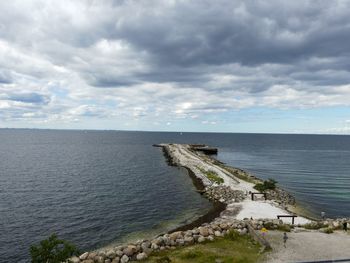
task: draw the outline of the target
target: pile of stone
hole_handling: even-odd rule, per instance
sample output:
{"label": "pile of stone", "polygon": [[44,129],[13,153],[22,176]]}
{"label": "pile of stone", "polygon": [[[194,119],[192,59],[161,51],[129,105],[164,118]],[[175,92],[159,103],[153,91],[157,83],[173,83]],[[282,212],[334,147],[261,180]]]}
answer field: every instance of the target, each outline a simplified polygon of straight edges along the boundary
{"label": "pile of stone", "polygon": [[278,202],[279,204],[284,205],[295,205],[296,202],[294,197],[290,194],[284,190],[279,188],[274,189],[276,190],[268,190],[266,191],[268,200],[274,200]]}
{"label": "pile of stone", "polygon": [[205,195],[209,200],[221,201],[219,202],[225,203],[240,202],[244,200],[246,196],[244,192],[240,190],[234,190],[232,189],[228,186],[218,185],[220,186],[210,186],[206,187],[204,196]]}
{"label": "pile of stone", "polygon": [[278,229],[278,225],[283,224],[282,220],[265,219],[267,220],[236,220],[226,221],[219,219],[213,222],[204,224],[191,230],[183,231],[178,231],[168,234],[161,235],[151,240],[141,240],[135,243],[97,251],[95,252],[86,252],[78,257],[74,257],[70,259],[73,263],[125,263],[131,261],[139,261],[147,258],[152,252],[175,249],[178,247],[190,245],[207,241],[212,241],[217,237],[223,237],[231,231],[233,230],[237,231],[240,235],[244,235],[248,233],[247,222],[250,222],[254,229],[258,230],[265,226],[269,225],[269,227]]}

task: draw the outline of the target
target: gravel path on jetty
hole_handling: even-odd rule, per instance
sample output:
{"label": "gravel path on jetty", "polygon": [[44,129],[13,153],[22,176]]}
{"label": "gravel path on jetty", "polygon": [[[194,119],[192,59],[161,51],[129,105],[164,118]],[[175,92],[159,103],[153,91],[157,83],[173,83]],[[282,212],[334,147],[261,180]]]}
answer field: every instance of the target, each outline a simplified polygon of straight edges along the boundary
{"label": "gravel path on jetty", "polygon": [[[236,177],[230,172],[216,164],[210,159],[200,155],[196,152],[192,150],[190,145],[182,144],[161,144],[175,165],[187,167],[188,169],[192,170],[195,175],[202,180],[204,185],[209,187],[213,185],[213,182],[209,180],[203,171],[211,171],[218,175],[223,181],[222,185],[227,186],[236,191],[242,191],[245,196],[244,201],[240,202],[236,200],[232,200],[232,202],[228,202],[227,211],[223,212],[225,219],[229,219],[229,217],[240,219],[248,218],[261,219],[276,219],[278,215],[291,215],[289,212],[278,206],[276,202],[270,200],[266,201],[262,200],[252,201],[249,195],[246,194],[249,192],[258,192],[253,188],[254,184],[240,179]],[[307,219],[299,216],[295,220],[295,224],[305,224],[311,221]],[[291,223],[291,218],[283,219],[284,223]],[[239,211],[237,215],[237,210]]]}

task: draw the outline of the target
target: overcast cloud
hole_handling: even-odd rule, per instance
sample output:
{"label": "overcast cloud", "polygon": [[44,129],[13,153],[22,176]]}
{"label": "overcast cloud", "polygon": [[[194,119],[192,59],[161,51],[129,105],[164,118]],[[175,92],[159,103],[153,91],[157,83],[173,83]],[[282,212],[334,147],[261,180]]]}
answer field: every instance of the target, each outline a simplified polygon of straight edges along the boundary
{"label": "overcast cloud", "polygon": [[[79,0],[73,1],[27,0],[0,1],[0,127],[30,127],[71,128],[224,131],[314,132],[349,133],[350,101],[350,1],[239,1],[225,0],[177,1],[151,0],[143,1]],[[281,130],[287,118],[296,124]],[[328,118],[326,123],[321,123],[323,118]],[[233,121],[242,128],[234,126]]]}

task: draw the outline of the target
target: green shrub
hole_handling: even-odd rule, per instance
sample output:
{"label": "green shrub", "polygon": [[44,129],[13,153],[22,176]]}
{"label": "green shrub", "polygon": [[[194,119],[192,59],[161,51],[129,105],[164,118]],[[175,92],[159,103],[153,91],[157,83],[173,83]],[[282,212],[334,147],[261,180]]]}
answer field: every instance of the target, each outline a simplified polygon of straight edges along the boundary
{"label": "green shrub", "polygon": [[329,228],[325,228],[323,232],[327,234],[330,234],[334,232],[333,229],[328,227]]}
{"label": "green shrub", "polygon": [[269,230],[273,230],[274,228],[274,223],[272,222],[266,222],[268,223],[264,223],[264,227]]}
{"label": "green shrub", "polygon": [[322,228],[328,227],[329,226],[320,222],[310,222],[312,223],[305,224],[304,227],[306,229],[316,230]]}
{"label": "green shrub", "polygon": [[278,225],[277,230],[285,232],[291,232],[291,226],[286,224],[280,224],[282,225]]}
{"label": "green shrub", "polygon": [[74,255],[78,254],[78,251],[75,246],[67,241],[56,238],[58,237],[53,233],[49,238],[40,242],[40,244],[36,246],[34,245],[30,247],[30,252],[32,260],[32,263],[59,263],[65,261]]}
{"label": "green shrub", "polygon": [[258,183],[253,187],[260,192],[265,192],[267,190],[275,190],[276,188],[277,181],[276,181],[273,179],[270,179],[266,180],[262,183]]}

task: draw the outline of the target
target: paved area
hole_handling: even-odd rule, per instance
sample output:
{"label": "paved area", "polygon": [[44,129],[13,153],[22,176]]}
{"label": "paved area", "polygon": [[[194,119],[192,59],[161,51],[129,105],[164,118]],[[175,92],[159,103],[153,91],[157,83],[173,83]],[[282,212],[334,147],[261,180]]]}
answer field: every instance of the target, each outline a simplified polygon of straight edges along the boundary
{"label": "paved area", "polygon": [[337,261],[340,262],[350,262],[350,232],[346,233],[341,231],[337,231],[332,234],[326,234],[315,231],[305,231],[293,233],[287,233],[288,238],[285,249],[283,245],[283,232],[277,231],[269,231],[266,236],[268,240],[273,248],[273,251],[268,253],[264,262],[273,263],[301,262],[320,261],[326,261],[324,260],[338,262],[334,260],[349,259],[349,261]]}

